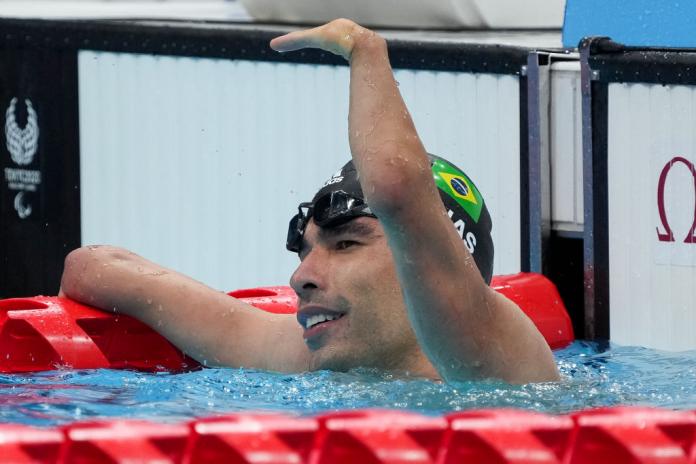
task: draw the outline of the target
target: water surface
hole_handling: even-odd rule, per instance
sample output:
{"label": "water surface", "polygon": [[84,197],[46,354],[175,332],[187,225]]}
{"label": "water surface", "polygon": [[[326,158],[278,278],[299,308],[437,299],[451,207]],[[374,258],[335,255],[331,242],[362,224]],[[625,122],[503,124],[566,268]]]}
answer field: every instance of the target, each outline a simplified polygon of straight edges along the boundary
{"label": "water surface", "polygon": [[46,426],[99,418],[142,418],[168,422],[239,411],[273,411],[296,415],[310,415],[333,410],[357,408],[394,408],[435,415],[466,409],[497,407],[514,407],[549,413],[566,413],[589,407],[628,405],[658,406],[673,409],[696,409],[696,352],[668,353],[644,348],[577,342],[555,354],[563,378],[563,382],[514,386],[498,382],[469,382],[449,384],[416,379],[400,379],[369,370],[357,370],[346,373],[324,371],[290,375],[243,369],[209,369],[181,374],[151,373],[110,370],[55,371],[31,374],[0,374],[0,421]]}

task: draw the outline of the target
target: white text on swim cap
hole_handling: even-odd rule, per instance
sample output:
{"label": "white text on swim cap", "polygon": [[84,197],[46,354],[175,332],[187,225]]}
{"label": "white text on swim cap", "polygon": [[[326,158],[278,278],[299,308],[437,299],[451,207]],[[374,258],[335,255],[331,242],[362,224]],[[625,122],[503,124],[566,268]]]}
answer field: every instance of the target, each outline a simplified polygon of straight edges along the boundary
{"label": "white text on swim cap", "polygon": [[[465,222],[461,219],[454,222],[454,226],[461,238],[464,242],[469,252],[472,254],[474,253],[477,242],[476,235],[472,232],[465,232],[466,226]],[[454,215],[454,211],[450,209],[447,213],[450,219],[452,219]]]}
{"label": "white text on swim cap", "polygon": [[322,188],[327,186],[335,184],[340,182],[344,180],[343,176],[339,176],[337,177],[333,177],[326,181],[323,186]]}

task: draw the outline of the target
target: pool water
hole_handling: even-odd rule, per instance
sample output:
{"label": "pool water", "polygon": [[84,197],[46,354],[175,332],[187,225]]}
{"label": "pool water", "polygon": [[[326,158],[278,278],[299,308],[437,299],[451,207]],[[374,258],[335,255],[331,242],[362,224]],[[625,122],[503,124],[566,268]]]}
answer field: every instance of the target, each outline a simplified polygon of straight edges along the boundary
{"label": "pool water", "polygon": [[555,353],[563,378],[563,382],[514,386],[498,382],[470,382],[447,384],[425,380],[401,379],[369,370],[357,370],[346,373],[324,371],[291,375],[243,369],[210,369],[180,374],[157,374],[103,369],[76,371],[67,370],[28,374],[0,374],[0,421],[46,426],[82,420],[117,418],[137,418],[169,422],[233,412],[272,411],[296,415],[310,415],[333,410],[359,408],[396,408],[434,415],[473,408],[510,407],[529,409],[547,413],[565,413],[590,407],[625,405],[659,406],[674,409],[696,409],[696,352],[669,353],[643,348],[581,342]]}

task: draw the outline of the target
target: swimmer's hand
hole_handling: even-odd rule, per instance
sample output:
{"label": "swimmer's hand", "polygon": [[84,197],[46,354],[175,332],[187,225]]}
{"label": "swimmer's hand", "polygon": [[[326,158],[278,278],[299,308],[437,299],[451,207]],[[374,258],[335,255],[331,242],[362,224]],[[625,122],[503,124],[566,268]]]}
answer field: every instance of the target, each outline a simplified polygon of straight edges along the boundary
{"label": "swimmer's hand", "polygon": [[351,56],[356,45],[362,38],[372,36],[373,32],[347,19],[337,19],[326,24],[312,29],[293,32],[274,39],[270,42],[271,48],[282,53],[307,48],[316,48],[330,52],[350,60]]}

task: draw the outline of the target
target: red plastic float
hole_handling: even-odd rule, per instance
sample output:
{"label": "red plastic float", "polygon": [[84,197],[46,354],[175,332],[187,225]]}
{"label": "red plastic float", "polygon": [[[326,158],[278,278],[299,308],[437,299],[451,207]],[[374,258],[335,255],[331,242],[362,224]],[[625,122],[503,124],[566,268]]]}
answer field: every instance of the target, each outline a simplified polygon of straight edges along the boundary
{"label": "red plastic float", "polygon": [[429,417],[409,412],[373,410],[339,412],[317,417],[320,427],[313,449],[313,463],[322,464],[345,463],[382,463],[386,462],[422,464],[437,462],[449,424],[444,418]]}
{"label": "red plastic float", "polygon": [[571,464],[595,464],[599,462],[654,463],[696,463],[696,414],[644,408],[619,407],[580,412],[574,415],[577,432],[572,443],[572,454],[576,456]]}
{"label": "red plastic float", "polygon": [[64,445],[64,435],[60,430],[54,429],[35,428],[23,425],[7,424],[0,424],[0,461],[7,463],[53,463],[58,462],[60,452]]}
{"label": "red plastic float", "polygon": [[515,410],[485,410],[456,413],[443,417],[430,417],[408,412],[372,410],[331,413],[313,418],[301,418],[278,415],[243,414],[193,420],[183,424],[156,424],[151,422],[120,420],[73,424],[51,429],[34,428],[22,425],[0,425],[0,455],[2,462],[59,464],[87,462],[112,463],[137,462],[188,463],[257,463],[362,464],[431,463],[438,464],[481,463],[502,464],[513,463],[602,464],[696,464],[696,413],[621,407],[576,413],[568,416],[554,416]]}
{"label": "red plastic float", "polygon": [[315,438],[319,429],[319,424],[316,420],[308,418],[294,418],[281,415],[240,414],[238,415],[201,419],[190,423],[190,433],[185,455],[187,461],[204,463],[217,462],[239,462],[243,463],[270,462],[279,464],[309,462],[315,446]]}
{"label": "red plastic float", "polygon": [[469,462],[484,463],[526,463],[532,461],[538,463],[561,463],[569,446],[574,426],[573,421],[567,417],[555,417],[531,412],[511,410],[483,410],[458,413],[448,416],[450,427],[447,443],[443,446],[443,463],[450,464]]}
{"label": "red plastic float", "polygon": [[64,440],[59,457],[58,462],[75,463],[164,463],[180,462],[185,450],[189,435],[189,429],[186,424],[159,424],[143,421],[114,420],[97,422],[75,423],[63,428]]}
{"label": "red plastic float", "polygon": [[[158,333],[142,323],[130,317],[104,312],[65,298],[39,296],[32,298],[20,298],[0,300],[0,372],[6,373],[51,370],[61,366],[79,369],[99,368],[130,369],[150,371],[162,370],[179,371],[198,367],[198,363],[186,356]],[[519,274],[493,277],[492,287],[517,303],[536,325],[549,344],[553,349],[565,346],[573,341],[572,324],[555,286],[546,278],[537,274]],[[275,313],[294,314],[297,301],[295,293],[288,287],[266,287],[234,291],[229,294],[263,310]]]}

